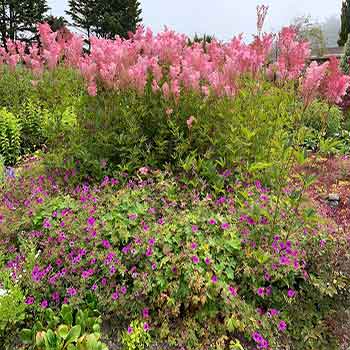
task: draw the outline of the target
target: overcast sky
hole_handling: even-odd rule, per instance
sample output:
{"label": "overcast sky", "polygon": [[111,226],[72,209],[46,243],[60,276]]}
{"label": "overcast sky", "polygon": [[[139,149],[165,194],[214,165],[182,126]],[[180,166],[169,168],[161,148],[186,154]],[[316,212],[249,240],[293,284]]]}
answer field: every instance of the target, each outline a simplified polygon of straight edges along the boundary
{"label": "overcast sky", "polygon": [[[220,39],[228,39],[237,34],[242,32],[247,33],[255,33],[256,25],[256,5],[261,4],[263,0],[168,0],[141,0],[143,13],[142,15],[144,24],[152,28],[156,32],[162,29],[165,25],[177,31],[191,35],[196,32],[200,34],[206,33],[213,34]],[[313,18],[321,21],[325,18],[335,14],[340,14],[342,0],[266,0],[263,2],[271,7],[266,22],[265,31],[276,31],[282,26],[290,23],[296,16],[309,15]],[[49,5],[52,9],[52,14],[57,15],[64,15],[64,11],[69,0],[48,0]]]}

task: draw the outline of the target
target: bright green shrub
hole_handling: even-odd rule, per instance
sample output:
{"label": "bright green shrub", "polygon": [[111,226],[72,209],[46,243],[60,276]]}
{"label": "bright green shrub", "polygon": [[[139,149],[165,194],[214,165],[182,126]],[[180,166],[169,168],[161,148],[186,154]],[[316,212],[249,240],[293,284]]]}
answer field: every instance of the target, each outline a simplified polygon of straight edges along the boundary
{"label": "bright green shrub", "polygon": [[0,155],[0,187],[3,182],[5,178],[5,167],[4,160],[3,156]]}
{"label": "bright green shrub", "polygon": [[340,131],[342,127],[343,115],[342,111],[338,107],[334,106],[330,106],[325,102],[314,100],[308,107],[305,111],[303,117],[303,124],[306,126],[314,129],[318,132],[324,132],[325,135],[332,136]]}
{"label": "bright green shrub", "polygon": [[2,271],[0,274],[0,344],[2,345],[2,349],[13,349],[14,344],[19,324],[25,319],[25,312],[26,306],[24,302],[24,296],[20,287],[13,282],[7,271]]}
{"label": "bright green shrub", "polygon": [[21,329],[21,336],[22,342],[27,345],[31,345],[33,349],[42,350],[63,350],[67,349],[84,350],[108,350],[107,346],[100,341],[101,335],[101,318],[96,315],[96,313],[88,309],[84,310],[74,310],[70,305],[63,305],[59,314],[50,309],[46,309],[43,313],[43,320],[35,323],[32,329]]}
{"label": "bright green shrub", "polygon": [[[169,165],[174,169],[184,169],[188,173],[196,172],[215,182],[217,178],[217,172],[227,167],[236,166],[242,170],[258,171],[266,169],[272,164],[282,160],[283,151],[289,144],[290,134],[288,130],[295,131],[295,122],[301,113],[302,107],[292,89],[280,89],[268,83],[263,83],[258,87],[254,81],[246,80],[245,85],[234,99],[222,98],[204,98],[193,93],[181,96],[177,102],[166,100],[161,96],[148,91],[141,97],[130,91],[117,93],[102,93],[96,97],[87,97],[81,100],[81,105],[77,108],[78,124],[72,137],[66,140],[61,150],[54,153],[61,165],[63,159],[73,162],[78,161],[81,174],[96,177],[102,177],[106,170],[123,169],[130,171],[146,165],[159,168]],[[191,116],[195,119],[190,128],[187,123]]]}
{"label": "bright green shrub", "polygon": [[45,141],[46,137],[45,127],[47,123],[48,117],[48,112],[39,105],[32,100],[28,99],[22,106],[18,114],[17,113],[17,118],[20,122],[21,126],[21,145],[23,153],[28,153],[33,151],[40,147]]}
{"label": "bright green shrub", "polygon": [[2,66],[1,68],[0,81],[0,106],[8,108],[6,109],[16,115],[21,109],[23,104],[32,94],[34,87],[31,81],[36,79],[32,75],[32,74],[29,70],[25,69],[18,68],[15,72],[10,72],[6,67]]}
{"label": "bright green shrub", "polygon": [[11,165],[15,163],[21,153],[21,129],[20,124],[17,119],[13,114],[9,112],[5,109],[0,109],[0,154],[5,158],[5,164]]}
{"label": "bright green shrub", "polygon": [[133,320],[127,330],[122,335],[123,350],[142,350],[147,349],[151,342],[151,338],[148,332],[144,330],[144,323],[137,320]]}

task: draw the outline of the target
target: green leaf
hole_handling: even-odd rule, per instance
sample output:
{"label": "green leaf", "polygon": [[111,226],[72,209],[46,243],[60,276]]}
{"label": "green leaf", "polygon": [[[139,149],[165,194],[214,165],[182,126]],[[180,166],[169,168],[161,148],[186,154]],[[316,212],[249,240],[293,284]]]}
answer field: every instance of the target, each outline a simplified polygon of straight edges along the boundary
{"label": "green leaf", "polygon": [[258,163],[253,163],[253,164],[249,166],[249,172],[251,172],[251,173],[255,171],[263,170],[269,168],[273,165],[272,163],[262,162],[256,162]]}
{"label": "green leaf", "polygon": [[67,336],[69,332],[69,327],[66,325],[60,325],[57,330],[57,333],[61,338],[66,339]]}
{"label": "green leaf", "polygon": [[33,340],[33,333],[31,329],[22,329],[20,333],[20,337],[22,342],[25,344],[32,344]]}
{"label": "green leaf", "polygon": [[66,324],[68,325],[72,325],[73,321],[73,319],[72,310],[70,306],[66,304],[65,303],[62,307],[61,312],[62,317]]}
{"label": "green leaf", "polygon": [[81,326],[79,325],[75,325],[77,326],[72,327],[68,334],[66,338],[66,343],[69,344],[77,341],[81,333]]}
{"label": "green leaf", "polygon": [[48,330],[45,334],[45,346],[50,349],[53,348],[55,348],[57,344],[57,338],[54,332],[50,329],[48,329]]}

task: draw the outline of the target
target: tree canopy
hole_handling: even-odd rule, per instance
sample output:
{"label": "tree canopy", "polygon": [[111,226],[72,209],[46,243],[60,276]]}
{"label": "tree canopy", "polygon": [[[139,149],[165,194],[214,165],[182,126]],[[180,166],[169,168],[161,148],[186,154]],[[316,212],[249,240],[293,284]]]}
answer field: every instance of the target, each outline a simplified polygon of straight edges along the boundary
{"label": "tree canopy", "polygon": [[36,24],[43,21],[49,8],[46,0],[0,0],[0,33],[2,42],[6,45],[6,39],[31,41],[35,37],[36,29]]}
{"label": "tree canopy", "polygon": [[129,31],[134,32],[137,26],[141,21],[141,13],[140,2],[136,0],[69,0],[69,10],[65,12],[71,17],[75,26],[84,30],[89,38],[92,33],[99,37],[108,38],[112,38],[118,35],[122,37],[127,37]]}

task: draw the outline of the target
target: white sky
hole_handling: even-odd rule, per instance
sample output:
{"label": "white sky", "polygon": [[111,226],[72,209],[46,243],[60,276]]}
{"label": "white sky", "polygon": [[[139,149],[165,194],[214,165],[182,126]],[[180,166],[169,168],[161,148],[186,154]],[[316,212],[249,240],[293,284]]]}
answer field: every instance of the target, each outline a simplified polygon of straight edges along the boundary
{"label": "white sky", "polygon": [[[156,32],[162,29],[165,25],[179,32],[191,35],[195,33],[201,34],[205,33],[214,35],[219,39],[228,39],[235,35],[243,32],[249,34],[255,33],[256,27],[256,6],[262,2],[258,0],[141,0],[143,23],[147,26],[149,26]],[[277,31],[281,26],[289,24],[296,16],[307,15],[311,15],[313,19],[317,19],[321,21],[325,18],[335,14],[340,14],[342,0],[265,0],[265,4],[270,6],[270,10],[266,22],[265,31]],[[69,0],[48,0],[53,15],[63,15]]]}

